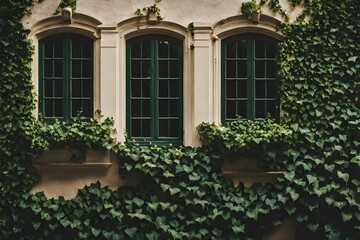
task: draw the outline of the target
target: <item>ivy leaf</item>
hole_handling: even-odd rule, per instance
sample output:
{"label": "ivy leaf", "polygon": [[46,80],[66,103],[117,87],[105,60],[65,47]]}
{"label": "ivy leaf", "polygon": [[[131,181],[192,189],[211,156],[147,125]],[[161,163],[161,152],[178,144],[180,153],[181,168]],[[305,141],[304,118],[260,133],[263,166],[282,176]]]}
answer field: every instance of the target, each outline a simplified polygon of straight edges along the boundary
{"label": "ivy leaf", "polygon": [[310,184],[315,183],[313,182],[317,181],[317,178],[309,174],[306,175],[306,176],[309,183]]}
{"label": "ivy leaf", "polygon": [[342,171],[337,171],[337,176],[341,179],[342,179],[347,183],[349,179],[349,174],[345,173],[340,172]]}
{"label": "ivy leaf", "polygon": [[342,217],[344,221],[345,222],[350,221],[352,219],[353,215],[351,212],[342,212]]}
{"label": "ivy leaf", "polygon": [[95,228],[92,227],[91,230],[92,233],[96,238],[100,233],[102,231]]}
{"label": "ivy leaf", "polygon": [[125,229],[125,233],[132,239],[134,239],[134,235],[135,235],[137,231],[137,227],[131,227],[133,228],[129,228]]}
{"label": "ivy leaf", "polygon": [[347,59],[349,60],[347,61],[354,62],[357,60],[358,56],[353,56]]}

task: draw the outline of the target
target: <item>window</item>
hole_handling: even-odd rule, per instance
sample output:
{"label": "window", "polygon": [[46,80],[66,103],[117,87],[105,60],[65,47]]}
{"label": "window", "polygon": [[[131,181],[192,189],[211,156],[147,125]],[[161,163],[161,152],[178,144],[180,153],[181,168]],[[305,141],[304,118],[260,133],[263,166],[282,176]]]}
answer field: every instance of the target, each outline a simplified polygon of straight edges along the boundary
{"label": "window", "polygon": [[277,66],[275,60],[277,53],[277,44],[275,40],[267,37],[254,34],[249,34],[232,37],[224,40],[222,46],[222,121],[228,121],[234,119],[239,115],[244,118],[254,120],[267,118],[268,113],[274,118],[278,118],[279,114],[279,103],[277,93],[277,82],[276,78]]}
{"label": "window", "polygon": [[65,120],[70,120],[75,117],[80,110],[85,117],[93,117],[93,44],[92,40],[82,36],[74,34],[58,34],[46,38],[40,41],[39,46],[39,109],[41,113],[46,121],[52,121],[56,119]]}
{"label": "window", "polygon": [[176,39],[160,35],[150,35],[148,36],[143,36],[132,39],[127,42],[127,124],[128,138],[139,142],[160,144],[164,143],[181,144],[183,131],[182,126],[182,42]]}

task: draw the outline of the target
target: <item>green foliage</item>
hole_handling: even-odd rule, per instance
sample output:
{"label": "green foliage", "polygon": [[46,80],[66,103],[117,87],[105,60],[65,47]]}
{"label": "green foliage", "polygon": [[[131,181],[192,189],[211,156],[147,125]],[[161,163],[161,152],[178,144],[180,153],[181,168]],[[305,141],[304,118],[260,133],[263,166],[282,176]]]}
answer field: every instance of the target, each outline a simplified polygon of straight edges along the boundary
{"label": "green foliage", "polygon": [[158,22],[159,22],[165,18],[161,16],[160,10],[155,4],[148,7],[144,7],[141,11],[141,9],[137,9],[135,13],[135,15],[140,16],[149,16],[152,12],[153,14],[154,12]]}
{"label": "green foliage", "polygon": [[[162,146],[114,145],[111,136],[111,120],[100,122],[79,117],[72,123],[56,122],[52,125],[47,125],[33,118],[34,99],[30,68],[33,51],[20,20],[34,2],[30,0],[4,1],[0,6],[0,60],[0,106],[0,239],[258,239],[289,215],[295,217],[298,223],[297,239],[358,239],[360,227],[360,107],[360,44],[360,5],[352,0],[304,0],[304,13],[297,24],[284,24],[281,28],[284,38],[280,45],[279,65],[281,104],[284,115],[280,124],[271,121],[255,122],[240,120],[221,126],[203,123],[199,128],[200,137],[207,138],[208,144],[201,148]],[[32,196],[29,192],[37,178],[29,166],[38,152],[49,149],[76,145],[87,148],[113,149],[117,153],[121,174],[126,178],[131,174],[141,174],[144,181],[136,186],[129,186],[113,191],[96,184],[83,188],[73,200],[47,199],[41,192]],[[222,177],[219,162],[230,153],[245,154],[249,152],[257,156],[270,169],[285,168],[285,176],[273,184],[262,185],[256,184],[249,188],[233,188],[231,183]],[[261,1],[272,5],[271,9],[281,12],[275,0]],[[311,17],[308,23],[300,22],[306,14]],[[294,7],[302,1],[289,0]]]}
{"label": "green foliage", "polygon": [[254,13],[261,12],[261,8],[259,4],[254,0],[247,2],[243,2],[241,6],[241,13],[245,15],[248,15]]}

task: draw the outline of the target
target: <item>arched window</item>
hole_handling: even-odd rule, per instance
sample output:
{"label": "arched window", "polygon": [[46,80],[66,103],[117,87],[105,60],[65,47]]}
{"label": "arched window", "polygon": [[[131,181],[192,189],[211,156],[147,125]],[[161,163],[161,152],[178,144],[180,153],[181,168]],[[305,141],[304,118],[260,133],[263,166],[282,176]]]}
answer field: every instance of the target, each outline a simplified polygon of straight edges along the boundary
{"label": "arched window", "polygon": [[64,34],[58,34],[42,39],[39,43],[39,109],[41,113],[46,121],[52,121],[56,119],[69,120],[77,115],[80,110],[83,116],[89,117],[93,117],[93,40],[76,34],[66,33]]}
{"label": "arched window", "polygon": [[278,50],[276,40],[263,36],[255,34],[243,34],[225,39],[222,43],[222,121],[230,121],[234,119],[239,115],[244,118],[253,120],[266,119],[269,113],[274,118],[278,118],[279,114],[279,103],[277,91],[277,82],[276,78],[277,66],[275,60]]}
{"label": "arched window", "polygon": [[181,144],[183,132],[182,115],[182,71],[183,67],[182,56],[182,42],[176,39],[161,35],[148,35],[131,39],[127,43],[127,122],[128,139],[134,139],[139,142],[154,143],[159,144],[164,143]]}

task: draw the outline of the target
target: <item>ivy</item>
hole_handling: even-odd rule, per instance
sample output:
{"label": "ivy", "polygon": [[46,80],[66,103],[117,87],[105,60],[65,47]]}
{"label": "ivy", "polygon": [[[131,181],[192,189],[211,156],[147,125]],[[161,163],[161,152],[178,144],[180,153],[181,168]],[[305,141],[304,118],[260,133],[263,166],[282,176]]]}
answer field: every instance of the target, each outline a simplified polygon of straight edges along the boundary
{"label": "ivy", "polygon": [[[205,144],[200,148],[165,146],[140,146],[135,144],[127,146],[116,143],[112,137],[112,120],[91,120],[79,117],[72,122],[56,122],[50,125],[34,118],[32,114],[35,105],[30,65],[33,53],[33,48],[20,21],[34,3],[30,0],[6,1],[0,5],[0,59],[0,106],[0,239],[260,239],[264,233],[271,230],[287,216],[293,216],[298,222],[297,239],[358,239],[360,228],[360,133],[360,73],[360,4],[352,0],[337,1],[333,0],[288,0],[292,8],[302,3],[305,11],[296,24],[283,24],[280,28],[284,36],[280,44],[279,69],[279,91],[284,115],[279,123],[269,120],[262,122],[254,122],[242,119],[222,125],[204,123],[199,126],[199,133]],[[142,182],[134,186],[126,186],[113,191],[97,183],[80,190],[75,199],[46,199],[43,193],[29,194],[30,189],[38,178],[31,168],[33,159],[42,151],[64,147],[111,149],[116,152],[121,174],[125,179],[134,174],[138,174]],[[249,155],[255,154],[264,168],[285,170],[284,176],[272,184],[255,184],[249,188],[234,188],[229,180],[224,179],[221,173],[221,163],[224,158],[238,154]],[[277,0],[261,1],[282,14]],[[302,21],[306,15],[310,17],[308,22]]]}

